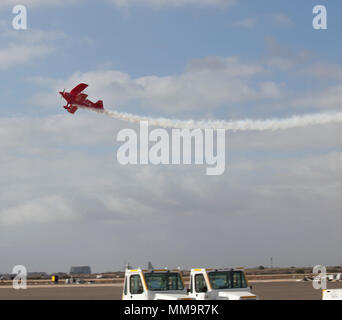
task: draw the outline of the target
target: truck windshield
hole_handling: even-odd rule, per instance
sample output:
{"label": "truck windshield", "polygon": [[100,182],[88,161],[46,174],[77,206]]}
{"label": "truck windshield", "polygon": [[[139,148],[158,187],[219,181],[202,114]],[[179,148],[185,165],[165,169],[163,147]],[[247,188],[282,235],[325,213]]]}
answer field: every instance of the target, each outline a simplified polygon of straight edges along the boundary
{"label": "truck windshield", "polygon": [[146,273],[144,274],[146,282],[147,285],[149,290],[154,291],[158,291],[179,290],[183,290],[184,288],[181,278],[179,273],[170,273],[172,272],[165,273],[154,272],[150,273]]}
{"label": "truck windshield", "polygon": [[208,273],[211,285],[213,289],[228,289],[247,288],[247,284],[244,273],[241,271],[217,271],[213,272]]}

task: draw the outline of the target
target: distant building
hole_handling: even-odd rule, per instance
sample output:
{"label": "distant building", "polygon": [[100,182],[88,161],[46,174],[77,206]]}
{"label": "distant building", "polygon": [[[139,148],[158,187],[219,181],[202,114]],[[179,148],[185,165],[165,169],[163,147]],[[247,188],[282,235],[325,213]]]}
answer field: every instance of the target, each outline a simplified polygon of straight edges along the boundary
{"label": "distant building", "polygon": [[90,266],[72,266],[70,270],[70,274],[91,274],[91,270]]}

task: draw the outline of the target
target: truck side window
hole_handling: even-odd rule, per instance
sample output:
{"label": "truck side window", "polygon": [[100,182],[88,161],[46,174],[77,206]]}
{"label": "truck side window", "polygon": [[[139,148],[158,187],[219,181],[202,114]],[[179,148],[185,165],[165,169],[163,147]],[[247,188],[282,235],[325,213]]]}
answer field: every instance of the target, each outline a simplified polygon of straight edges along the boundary
{"label": "truck side window", "polygon": [[143,286],[141,280],[140,275],[132,275],[130,278],[130,293],[133,294],[139,294],[143,293]]}
{"label": "truck side window", "polygon": [[195,291],[198,292],[203,292],[203,288],[206,288],[207,287],[206,284],[203,274],[199,274],[195,275]]}

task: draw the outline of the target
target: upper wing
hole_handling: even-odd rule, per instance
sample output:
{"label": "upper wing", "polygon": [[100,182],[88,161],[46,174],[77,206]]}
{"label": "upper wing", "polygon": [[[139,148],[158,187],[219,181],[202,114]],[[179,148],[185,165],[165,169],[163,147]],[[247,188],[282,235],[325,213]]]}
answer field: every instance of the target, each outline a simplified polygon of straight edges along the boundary
{"label": "upper wing", "polygon": [[89,85],[82,83],[80,84],[73,89],[71,90],[70,94],[74,96],[78,95],[80,93],[88,87],[88,86]]}

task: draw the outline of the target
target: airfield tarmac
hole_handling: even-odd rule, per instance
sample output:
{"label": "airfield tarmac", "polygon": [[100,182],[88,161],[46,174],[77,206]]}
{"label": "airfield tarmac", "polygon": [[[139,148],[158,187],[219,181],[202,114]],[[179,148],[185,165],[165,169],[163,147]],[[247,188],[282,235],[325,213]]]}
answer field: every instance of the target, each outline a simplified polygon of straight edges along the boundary
{"label": "airfield tarmac", "polygon": [[[107,284],[98,285],[94,284],[92,285],[56,285],[32,286],[25,290],[15,290],[9,287],[0,287],[0,300],[120,300],[122,293],[122,284]],[[261,300],[321,300],[322,295],[320,290],[314,290],[311,282],[293,282],[283,281],[281,282],[264,282],[250,283],[253,287],[252,292],[260,297]],[[342,283],[328,283],[329,289],[342,287]]]}

